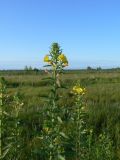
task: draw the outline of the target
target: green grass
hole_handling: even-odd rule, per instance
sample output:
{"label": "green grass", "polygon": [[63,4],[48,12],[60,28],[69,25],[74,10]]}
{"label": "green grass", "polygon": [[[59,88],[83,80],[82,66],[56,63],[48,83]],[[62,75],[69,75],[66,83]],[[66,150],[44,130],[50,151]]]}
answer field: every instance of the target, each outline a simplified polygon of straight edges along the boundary
{"label": "green grass", "polygon": [[[87,106],[88,114],[89,114],[88,121],[89,125],[93,127],[95,130],[95,134],[97,135],[103,131],[107,130],[114,141],[114,145],[116,149],[116,153],[119,157],[120,159],[120,147],[119,149],[120,143],[120,99],[120,72],[114,71],[100,71],[102,72],[95,71],[91,72],[85,71],[71,71],[67,72],[67,70],[62,76],[62,81],[64,85],[68,88],[61,91],[60,89],[59,93],[61,97],[62,95],[62,101],[57,102],[62,106],[72,107],[73,105],[73,99],[70,93],[70,91],[77,80],[79,80],[82,86],[84,86],[86,89],[85,101],[87,102]],[[8,93],[11,94],[11,95],[18,91],[25,104],[22,115],[24,120],[29,119],[28,117],[32,117],[34,118],[37,111],[41,110],[41,107],[44,107],[44,102],[45,104],[46,99],[45,97],[49,95],[49,92],[51,88],[51,83],[47,80],[43,81],[42,79],[48,76],[41,72],[36,74],[34,73],[27,73],[27,74],[23,72],[22,73],[15,71],[17,72],[1,72],[1,76],[4,76],[7,82]],[[32,114],[35,113],[34,115]]]}

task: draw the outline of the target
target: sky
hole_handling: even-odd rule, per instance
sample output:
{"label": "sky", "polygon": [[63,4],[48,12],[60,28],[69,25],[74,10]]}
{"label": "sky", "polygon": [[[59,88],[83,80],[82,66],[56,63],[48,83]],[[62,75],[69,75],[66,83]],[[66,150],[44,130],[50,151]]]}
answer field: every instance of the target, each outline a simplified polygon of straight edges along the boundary
{"label": "sky", "polygon": [[69,68],[84,68],[88,66],[95,67],[99,67],[99,66],[107,68],[112,67],[120,67],[120,0],[0,0],[0,69],[23,69],[26,65],[34,67],[40,68],[44,65],[43,60],[44,55],[48,54],[52,43],[55,42],[59,43],[59,44],[63,50],[63,52],[67,57],[69,61]]}

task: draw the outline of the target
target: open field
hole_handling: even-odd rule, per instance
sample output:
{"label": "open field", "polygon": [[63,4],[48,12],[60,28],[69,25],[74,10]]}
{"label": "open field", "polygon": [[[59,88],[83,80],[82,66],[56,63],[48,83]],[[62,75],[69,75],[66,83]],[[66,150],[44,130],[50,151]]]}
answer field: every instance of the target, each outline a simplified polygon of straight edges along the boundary
{"label": "open field", "polygon": [[[79,71],[66,71],[61,77],[62,84],[64,89],[59,89],[59,94],[62,98],[58,101],[59,105],[66,107],[74,107],[73,102],[74,104],[73,98],[70,92],[73,86],[75,85],[76,81],[80,81],[81,86],[86,88],[86,93],[84,99],[87,105],[87,109],[88,117],[87,122],[90,127],[94,128],[95,133],[96,137],[102,132],[104,131],[108,132],[110,136],[114,143],[113,145],[114,151],[116,158],[115,160],[120,159],[120,72],[116,70],[110,70],[92,71],[83,70]],[[4,71],[0,73],[0,77],[4,76],[6,80],[7,86],[7,90],[10,95],[12,95],[18,92],[20,96],[22,101],[24,102],[24,106],[22,115],[25,125],[28,130],[35,130],[31,123],[38,123],[37,121],[38,117],[37,112],[41,110],[44,106],[46,101],[46,96],[48,96],[52,86],[50,82],[46,79],[45,79],[48,75],[42,71],[38,72],[12,71]]]}

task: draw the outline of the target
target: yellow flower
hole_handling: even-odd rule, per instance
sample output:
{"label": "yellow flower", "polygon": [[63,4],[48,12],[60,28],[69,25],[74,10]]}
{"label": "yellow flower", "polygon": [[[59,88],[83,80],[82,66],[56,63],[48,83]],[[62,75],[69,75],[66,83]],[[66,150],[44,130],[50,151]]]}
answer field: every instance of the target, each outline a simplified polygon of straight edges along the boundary
{"label": "yellow flower", "polygon": [[44,62],[50,62],[49,56],[47,54],[44,58]]}
{"label": "yellow flower", "polygon": [[58,57],[58,60],[65,64],[69,64],[68,63],[66,56],[64,54],[60,54]]}
{"label": "yellow flower", "polygon": [[72,93],[76,95],[84,95],[85,93],[85,88],[81,88],[78,84],[77,86],[74,86],[72,90]]}

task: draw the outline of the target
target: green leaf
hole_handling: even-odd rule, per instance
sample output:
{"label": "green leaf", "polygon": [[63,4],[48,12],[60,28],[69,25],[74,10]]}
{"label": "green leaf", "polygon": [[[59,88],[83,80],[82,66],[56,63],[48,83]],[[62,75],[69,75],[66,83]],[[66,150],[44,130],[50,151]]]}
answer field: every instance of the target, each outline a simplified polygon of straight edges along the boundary
{"label": "green leaf", "polygon": [[42,67],[51,67],[51,65],[45,65]]}
{"label": "green leaf", "polygon": [[53,144],[51,144],[48,146],[52,149],[54,147]]}
{"label": "green leaf", "polygon": [[58,160],[65,160],[65,159],[62,155],[58,155]]}
{"label": "green leaf", "polygon": [[4,151],[1,157],[0,156],[1,159],[5,158],[5,157],[8,153],[11,147],[12,147],[12,143],[9,144],[3,149]]}
{"label": "green leaf", "polygon": [[60,132],[60,135],[65,138],[68,138],[66,134],[62,132]]}
{"label": "green leaf", "polygon": [[61,118],[61,117],[58,116],[58,118],[57,116],[58,122],[62,123],[63,122]]}
{"label": "green leaf", "polygon": [[3,114],[7,116],[10,116],[10,114],[9,114],[5,111],[3,111]]}

